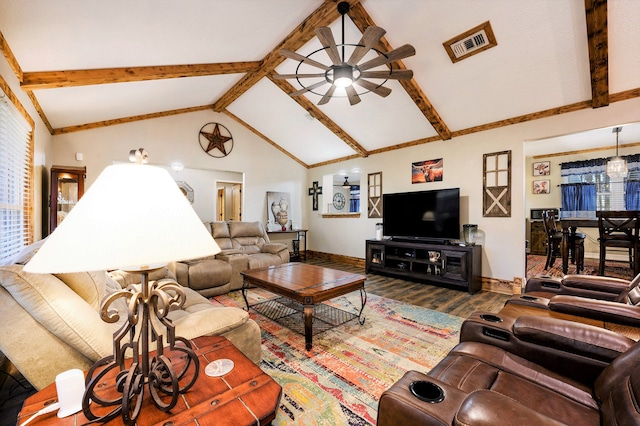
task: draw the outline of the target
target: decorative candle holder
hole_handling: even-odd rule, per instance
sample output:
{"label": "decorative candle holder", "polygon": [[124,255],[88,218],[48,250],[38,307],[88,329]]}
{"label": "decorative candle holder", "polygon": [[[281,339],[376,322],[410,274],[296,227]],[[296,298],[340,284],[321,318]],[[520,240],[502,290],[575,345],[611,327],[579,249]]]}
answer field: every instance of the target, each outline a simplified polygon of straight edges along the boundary
{"label": "decorative candle holder", "polygon": [[465,244],[466,245],[471,246],[475,245],[476,238],[478,225],[472,224],[464,224],[463,227],[463,236]]}

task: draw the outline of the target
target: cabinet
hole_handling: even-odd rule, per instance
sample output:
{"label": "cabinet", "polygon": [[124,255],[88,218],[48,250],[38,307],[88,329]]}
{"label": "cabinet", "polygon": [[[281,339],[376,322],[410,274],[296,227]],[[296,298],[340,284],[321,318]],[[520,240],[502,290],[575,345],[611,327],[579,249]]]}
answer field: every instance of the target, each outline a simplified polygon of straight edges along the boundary
{"label": "cabinet", "polygon": [[451,245],[435,243],[395,241],[391,240],[366,240],[366,273],[377,273],[394,276],[405,279],[428,282],[436,285],[441,284],[467,290],[472,294],[480,290],[482,286],[481,261],[481,245],[469,246]]}
{"label": "cabinet", "polygon": [[530,254],[539,255],[546,255],[546,235],[542,221],[530,221],[530,239],[529,237],[530,244]]}
{"label": "cabinet", "polygon": [[53,166],[51,170],[50,212],[50,233],[54,231],[55,229],[77,203],[84,193],[84,181],[86,177],[86,167],[57,166]]}

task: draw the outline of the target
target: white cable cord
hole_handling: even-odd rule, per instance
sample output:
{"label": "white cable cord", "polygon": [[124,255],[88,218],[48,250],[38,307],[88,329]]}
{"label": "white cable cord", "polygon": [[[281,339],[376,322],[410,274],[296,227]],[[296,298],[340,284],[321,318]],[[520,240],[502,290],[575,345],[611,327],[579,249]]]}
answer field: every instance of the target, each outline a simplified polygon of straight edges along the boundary
{"label": "white cable cord", "polygon": [[25,421],[21,426],[25,426],[26,425],[39,416],[55,411],[59,409],[59,403],[54,403],[40,410]]}

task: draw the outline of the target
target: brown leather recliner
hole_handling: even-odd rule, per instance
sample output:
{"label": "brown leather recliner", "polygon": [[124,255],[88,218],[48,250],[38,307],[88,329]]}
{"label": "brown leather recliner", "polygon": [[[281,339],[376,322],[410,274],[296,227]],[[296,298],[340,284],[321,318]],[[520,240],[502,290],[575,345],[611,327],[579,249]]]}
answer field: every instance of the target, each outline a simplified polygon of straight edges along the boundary
{"label": "brown leather recliner", "polygon": [[540,275],[529,278],[526,283],[523,293],[544,298],[550,298],[555,295],[571,295],[603,300],[623,302],[630,291],[637,287],[640,283],[640,273],[631,281],[612,277],[572,274],[559,278],[552,277],[545,275]]}
{"label": "brown leather recliner", "polygon": [[556,279],[542,276],[529,279],[525,287],[525,294],[521,296],[515,296],[506,302],[506,307],[512,304],[526,305],[565,314],[619,324],[629,325],[635,327],[640,327],[640,274],[630,281],[608,277],[580,275],[568,275],[560,279]]}
{"label": "brown leather recliner", "polygon": [[382,395],[379,402],[378,425],[546,425],[640,425],[640,343],[603,329],[583,324],[549,318],[526,316],[516,318],[499,318],[492,314],[478,313],[469,318],[462,326],[460,343],[438,364],[427,374],[411,370]]}

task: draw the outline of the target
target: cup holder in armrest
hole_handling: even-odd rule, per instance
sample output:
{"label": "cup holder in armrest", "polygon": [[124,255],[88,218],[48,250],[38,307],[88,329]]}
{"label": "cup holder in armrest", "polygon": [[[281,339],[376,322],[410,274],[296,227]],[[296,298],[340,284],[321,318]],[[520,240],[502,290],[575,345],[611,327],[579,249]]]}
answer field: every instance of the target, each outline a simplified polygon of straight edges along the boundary
{"label": "cup holder in armrest", "polygon": [[499,317],[495,315],[487,314],[482,314],[481,313],[480,318],[486,321],[491,322],[497,323],[502,322],[502,319]]}
{"label": "cup holder in armrest", "polygon": [[414,396],[423,401],[430,403],[438,403],[444,400],[445,397],[444,392],[441,387],[434,383],[426,381],[415,381],[410,384],[409,388]]}
{"label": "cup holder in armrest", "polygon": [[538,298],[533,296],[525,295],[521,295],[519,298],[523,300],[531,301],[535,301],[539,299]]}

